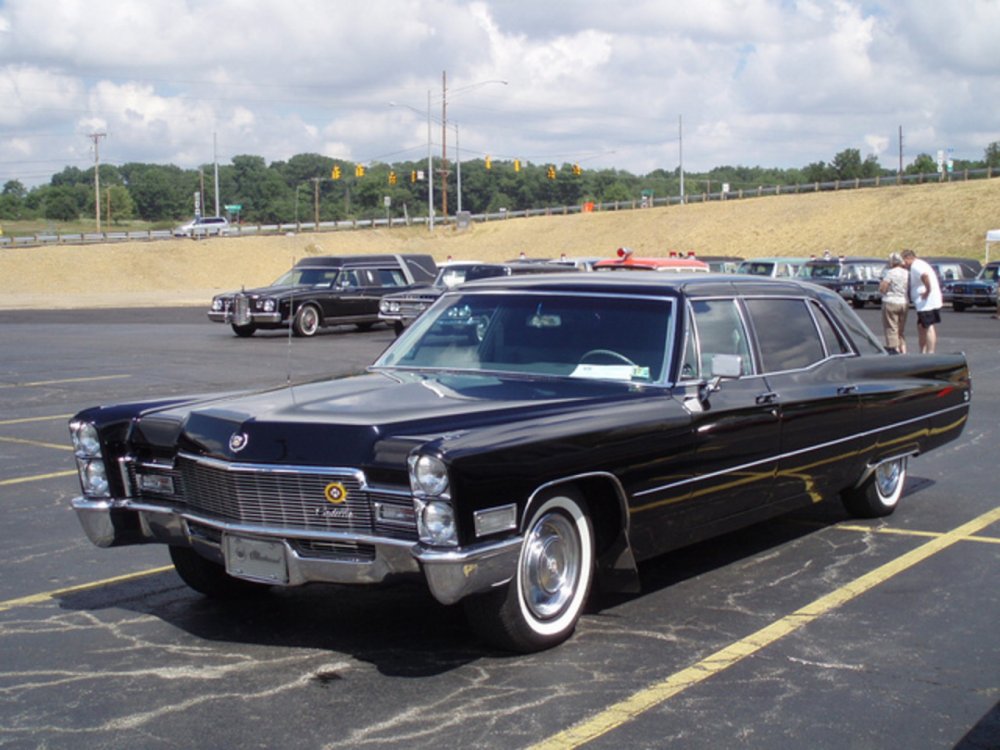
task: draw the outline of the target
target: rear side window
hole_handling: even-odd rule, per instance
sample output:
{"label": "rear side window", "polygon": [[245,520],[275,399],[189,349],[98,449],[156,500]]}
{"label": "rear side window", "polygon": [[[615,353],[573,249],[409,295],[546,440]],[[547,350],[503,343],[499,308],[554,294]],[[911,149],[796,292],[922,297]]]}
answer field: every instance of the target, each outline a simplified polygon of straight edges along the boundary
{"label": "rear side window", "polygon": [[774,372],[805,368],[826,358],[825,349],[818,330],[803,299],[752,299],[745,301],[756,333],[764,372]]}
{"label": "rear side window", "polygon": [[817,302],[811,302],[810,306],[813,312],[815,321],[819,328],[828,355],[850,354],[852,352],[849,346],[836,330],[826,313]]}

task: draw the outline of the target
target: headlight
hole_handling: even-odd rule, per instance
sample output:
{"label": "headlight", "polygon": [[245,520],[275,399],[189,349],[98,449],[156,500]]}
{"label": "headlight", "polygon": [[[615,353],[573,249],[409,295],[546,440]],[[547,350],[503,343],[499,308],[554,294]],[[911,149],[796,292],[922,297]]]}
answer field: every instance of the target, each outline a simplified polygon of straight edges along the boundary
{"label": "headlight", "polygon": [[453,508],[449,502],[442,500],[434,500],[427,503],[418,502],[418,534],[421,542],[436,546],[456,546],[458,541]]}
{"label": "headlight", "polygon": [[222,299],[218,298],[214,298],[212,302],[211,310],[218,312],[223,310],[224,305]]}
{"label": "headlight", "polygon": [[106,467],[103,460],[97,459],[86,459],[78,458],[78,466],[81,484],[84,494],[91,497],[109,497],[109,490]]}
{"label": "headlight", "polygon": [[447,493],[449,486],[447,468],[442,460],[432,455],[423,454],[418,456],[411,456],[409,460],[409,467],[411,487],[415,493],[431,497],[441,496]]}
{"label": "headlight", "polygon": [[96,427],[92,423],[86,422],[74,422],[70,424],[71,438],[75,453],[79,456],[100,456],[101,452],[100,443]]}
{"label": "headlight", "polygon": [[273,299],[268,298],[268,299],[263,300],[261,307],[263,311],[268,313],[276,311],[276,301]]}

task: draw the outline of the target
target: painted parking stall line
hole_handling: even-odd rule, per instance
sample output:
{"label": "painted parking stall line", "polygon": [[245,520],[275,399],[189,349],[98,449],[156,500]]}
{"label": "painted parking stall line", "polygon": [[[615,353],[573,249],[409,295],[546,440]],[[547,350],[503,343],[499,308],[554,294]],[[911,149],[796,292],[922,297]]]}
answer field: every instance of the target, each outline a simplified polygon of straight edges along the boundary
{"label": "painted parking stall line", "polygon": [[109,586],[116,584],[138,580],[147,577],[174,570],[172,564],[161,567],[145,570],[92,582],[7,600],[0,602],[0,612],[19,607],[43,603],[64,596],[79,593]]}
{"label": "painted parking stall line", "polygon": [[579,747],[608,733],[682,692],[725,670],[782,638],[798,630],[831,611],[938,553],[962,541],[967,541],[984,528],[1000,521],[1000,506],[921,545],[742,639],[719,650],[697,663],[610,706],[599,713],[533,746],[531,750],[550,750]]}

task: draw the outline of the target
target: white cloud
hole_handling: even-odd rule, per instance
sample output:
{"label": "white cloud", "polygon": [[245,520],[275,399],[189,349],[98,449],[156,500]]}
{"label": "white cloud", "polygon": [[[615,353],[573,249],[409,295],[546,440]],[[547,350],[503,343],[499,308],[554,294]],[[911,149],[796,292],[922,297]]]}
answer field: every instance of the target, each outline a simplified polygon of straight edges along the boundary
{"label": "white cloud", "polygon": [[[907,157],[951,146],[957,158],[980,158],[987,143],[1000,139],[1000,76],[996,76],[994,31],[1000,27],[1000,4],[987,0],[935,3],[924,0],[703,0],[697,4],[641,0],[619,5],[579,1],[463,0],[299,0],[292,13],[282,0],[147,0],[141,3],[95,0],[4,0],[0,9],[0,180],[46,181],[47,173],[33,158],[68,160],[50,165],[48,175],[91,158],[90,128],[107,128],[101,160],[167,162],[190,168],[210,161],[214,133],[222,162],[238,154],[258,154],[271,161],[310,151],[355,161],[419,159],[427,153],[426,96],[432,92],[432,117],[440,118],[441,72],[448,70],[448,121],[459,123],[464,154],[558,163],[579,161],[586,167],[616,167],[639,173],[678,166],[678,117],[684,117],[684,167],[696,170],[727,164],[791,167],[829,159],[847,147],[885,156],[894,164],[901,125]],[[440,148],[440,125],[433,126],[433,147]],[[389,108],[392,100],[417,109]],[[500,78],[510,83],[475,85]]]}

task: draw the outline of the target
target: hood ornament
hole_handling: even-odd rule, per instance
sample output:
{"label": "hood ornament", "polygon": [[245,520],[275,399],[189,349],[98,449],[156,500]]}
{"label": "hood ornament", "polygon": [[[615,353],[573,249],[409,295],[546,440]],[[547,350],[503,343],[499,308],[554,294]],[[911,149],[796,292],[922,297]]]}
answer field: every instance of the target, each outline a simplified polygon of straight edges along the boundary
{"label": "hood ornament", "polygon": [[229,440],[229,448],[233,453],[237,453],[243,450],[246,446],[248,442],[248,437],[246,433],[237,432],[232,435]]}

